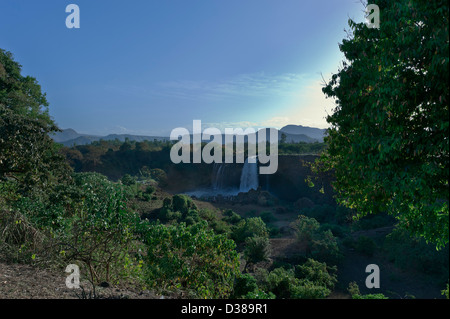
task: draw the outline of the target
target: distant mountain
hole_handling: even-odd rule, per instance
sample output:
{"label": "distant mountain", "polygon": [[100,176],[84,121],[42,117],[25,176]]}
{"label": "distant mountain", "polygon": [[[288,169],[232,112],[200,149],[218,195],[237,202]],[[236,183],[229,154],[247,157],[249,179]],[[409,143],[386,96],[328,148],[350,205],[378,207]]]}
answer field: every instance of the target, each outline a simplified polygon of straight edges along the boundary
{"label": "distant mountain", "polygon": [[[286,142],[289,143],[297,143],[301,142],[310,143],[318,142],[319,140],[305,134],[293,134],[279,130],[278,131],[278,140],[280,141],[282,137],[283,134],[286,135]],[[270,135],[270,130],[266,128],[266,138],[268,139]]]}
{"label": "distant mountain", "polygon": [[[123,142],[127,139],[131,141],[141,142],[146,140],[151,141],[155,140],[162,141],[170,140],[170,137],[152,136],[147,136],[124,134],[112,134],[105,136],[90,135],[86,134],[81,134],[70,128],[62,130],[62,132],[57,132],[51,135],[55,142],[62,144],[65,146],[84,145],[89,144],[95,141],[104,140],[110,141],[111,140],[118,140]],[[288,125],[279,130],[278,131],[278,140],[280,141],[283,134],[286,135],[286,142],[290,143],[307,142],[305,143],[323,142],[323,138],[326,130],[317,128],[307,127],[299,125]],[[269,129],[266,129],[266,137],[269,138]],[[222,144],[225,140],[224,134],[222,137]],[[191,142],[192,140],[192,133],[191,135]]]}
{"label": "distant mountain", "polygon": [[289,137],[290,139],[292,135],[305,135],[316,140],[320,142],[322,142],[326,132],[326,129],[322,129],[310,127],[308,127],[300,125],[288,125],[284,127],[279,130],[287,135],[287,140],[289,143]]}
{"label": "distant mountain", "polygon": [[53,139],[55,142],[60,143],[67,141],[76,139],[82,136],[86,136],[88,135],[78,133],[74,130],[69,128],[70,129],[65,129],[61,131],[63,132],[57,132],[49,135],[53,138]]}
{"label": "distant mountain", "polygon": [[[289,143],[297,143],[301,142],[310,143],[318,142],[319,140],[311,137],[304,134],[293,134],[282,132],[281,130],[277,130],[278,140],[279,141],[280,141],[282,137],[282,133],[286,135],[286,142]],[[266,140],[270,140],[270,129],[266,128],[261,130],[266,130]],[[225,135],[222,135],[222,144],[225,144],[225,139],[226,139]],[[258,141],[258,137],[257,132],[256,133],[250,134],[248,135],[251,136],[254,134],[256,134],[255,140]],[[207,142],[212,141],[212,136],[211,139],[207,140],[208,139],[203,139],[204,142]],[[236,142],[236,136],[233,136],[232,140]],[[244,137],[244,141],[248,141],[248,136]],[[191,140],[193,138],[191,133]]]}
{"label": "distant mountain", "polygon": [[95,141],[104,140],[118,140],[123,142],[127,139],[134,141],[141,142],[145,140],[153,141],[154,140],[169,140],[169,137],[149,136],[145,136],[125,134],[112,134],[105,136],[101,136],[82,134],[78,133],[72,129],[65,129],[61,132],[57,132],[51,135],[51,136],[55,142],[62,144],[65,146],[84,145],[89,144]]}

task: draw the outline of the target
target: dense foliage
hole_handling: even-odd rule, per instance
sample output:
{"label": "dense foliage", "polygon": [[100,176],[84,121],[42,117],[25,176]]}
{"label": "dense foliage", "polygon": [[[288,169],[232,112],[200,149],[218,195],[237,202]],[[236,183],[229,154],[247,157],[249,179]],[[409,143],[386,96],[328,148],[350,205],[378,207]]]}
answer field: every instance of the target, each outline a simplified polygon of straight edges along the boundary
{"label": "dense foliage", "polygon": [[[73,262],[81,267],[82,277],[94,287],[102,283],[131,286],[177,297],[206,298],[328,298],[338,284],[337,270],[347,248],[367,258],[383,253],[395,266],[432,276],[448,299],[448,208],[448,74],[442,70],[448,66],[448,5],[443,2],[394,1],[382,0],[377,3],[382,11],[381,29],[368,29],[362,24],[350,23],[354,34],[340,45],[348,60],[323,90],[326,94],[337,99],[336,112],[327,119],[332,125],[326,143],[279,143],[279,154],[315,154],[324,152],[318,166],[333,172],[340,205],[315,202],[306,196],[283,206],[263,205],[268,211],[252,210],[249,214],[237,213],[230,209],[215,211],[207,209],[187,195],[163,193],[161,187],[168,183],[170,142],[151,141],[137,142],[102,141],[70,148],[55,144],[48,135],[59,130],[48,114],[48,102],[35,78],[21,76],[21,66],[13,60],[12,54],[0,49],[0,260],[63,269]],[[397,229],[385,238],[356,235],[352,232],[394,227],[394,222],[446,249],[437,251],[422,239],[410,236]],[[273,258],[273,244],[282,231],[294,252]],[[386,299],[383,294],[361,294],[356,283],[351,283],[348,290],[353,299]],[[278,217],[288,213],[295,217],[289,220]]]}
{"label": "dense foliage", "polygon": [[0,171],[0,180],[13,179],[17,181],[22,190],[29,191],[33,185],[39,184],[43,187],[49,187],[56,180],[60,179],[65,173],[65,162],[62,156],[58,154],[57,149],[48,133],[58,130],[54,123],[49,117],[47,108],[48,104],[45,95],[41,93],[40,86],[35,78],[29,76],[25,77],[21,75],[21,65],[14,61],[11,53],[0,49]]}
{"label": "dense foliage", "polygon": [[384,0],[376,1],[381,13],[380,28],[369,28],[363,23],[349,22],[351,29],[348,39],[344,39],[340,47],[346,58],[338,73],[334,75],[323,91],[327,96],[336,99],[336,109],[326,120],[331,124],[326,141],[328,147],[320,162],[322,168],[334,171],[336,180],[334,185],[340,202],[346,206],[359,211],[361,215],[386,211],[396,217],[400,225],[412,233],[421,236],[441,248],[448,242],[449,236],[449,57],[449,7],[447,1],[401,1]]}

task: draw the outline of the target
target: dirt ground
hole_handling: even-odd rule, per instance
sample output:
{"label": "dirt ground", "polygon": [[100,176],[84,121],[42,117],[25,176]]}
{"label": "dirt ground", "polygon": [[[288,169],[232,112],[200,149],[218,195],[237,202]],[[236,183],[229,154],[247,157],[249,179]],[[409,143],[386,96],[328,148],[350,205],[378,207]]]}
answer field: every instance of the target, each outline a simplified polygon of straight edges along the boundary
{"label": "dirt ground", "polygon": [[[35,267],[29,265],[13,264],[9,264],[0,262],[0,299],[83,299],[81,289],[71,289],[67,288],[65,282],[67,274],[63,272],[59,272]],[[105,288],[97,287],[96,290],[99,299],[159,299],[162,297],[148,291],[144,292],[110,287]],[[91,291],[90,286],[85,283],[81,283],[85,288],[87,294]]]}

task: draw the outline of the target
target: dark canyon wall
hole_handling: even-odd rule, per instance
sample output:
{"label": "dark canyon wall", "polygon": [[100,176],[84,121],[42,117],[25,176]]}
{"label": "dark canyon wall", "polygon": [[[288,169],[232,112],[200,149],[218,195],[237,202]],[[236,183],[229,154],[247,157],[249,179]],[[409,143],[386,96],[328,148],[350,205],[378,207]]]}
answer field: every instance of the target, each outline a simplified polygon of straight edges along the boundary
{"label": "dark canyon wall", "polygon": [[[280,155],[278,159],[278,169],[276,173],[269,175],[259,175],[259,181],[260,189],[268,191],[280,199],[293,202],[306,197],[316,203],[326,203],[332,205],[334,204],[333,193],[331,185],[331,176],[327,174],[317,175],[313,175],[310,169],[306,164],[315,160],[318,156],[308,155]],[[203,164],[183,164],[171,165],[167,170],[168,183],[166,189],[171,192],[176,193],[192,191],[198,189],[212,188],[214,186],[239,188],[240,179],[242,171],[243,164]],[[307,176],[317,177],[317,179],[313,179],[314,187],[310,187],[306,181]],[[220,173],[220,185],[217,184],[218,173]],[[219,165],[224,165],[219,171]]]}

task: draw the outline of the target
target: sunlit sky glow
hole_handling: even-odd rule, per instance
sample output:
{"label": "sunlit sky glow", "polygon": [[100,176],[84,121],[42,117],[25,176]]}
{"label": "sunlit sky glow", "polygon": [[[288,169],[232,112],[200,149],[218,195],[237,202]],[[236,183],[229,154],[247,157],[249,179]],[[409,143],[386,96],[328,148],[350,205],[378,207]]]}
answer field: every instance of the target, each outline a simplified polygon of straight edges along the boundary
{"label": "sunlit sky glow", "polygon": [[[332,73],[336,73],[343,58],[338,45],[346,35],[344,29],[348,29],[348,19],[364,21],[364,7],[359,0],[324,0],[320,1],[292,0],[144,0],[123,1],[111,0],[74,0],[70,1],[0,0],[0,47],[12,52],[15,58],[23,67],[22,74],[37,77],[50,103],[50,114],[61,128],[72,128],[82,133],[97,134],[121,133],[168,136],[172,129],[178,127],[192,127],[192,121],[199,118],[205,126],[226,127],[281,127],[288,124],[327,127],[325,116],[333,110],[333,102],[322,94],[323,78],[329,79]],[[80,7],[81,29],[67,29],[65,23],[67,15],[65,8],[72,2]]]}

